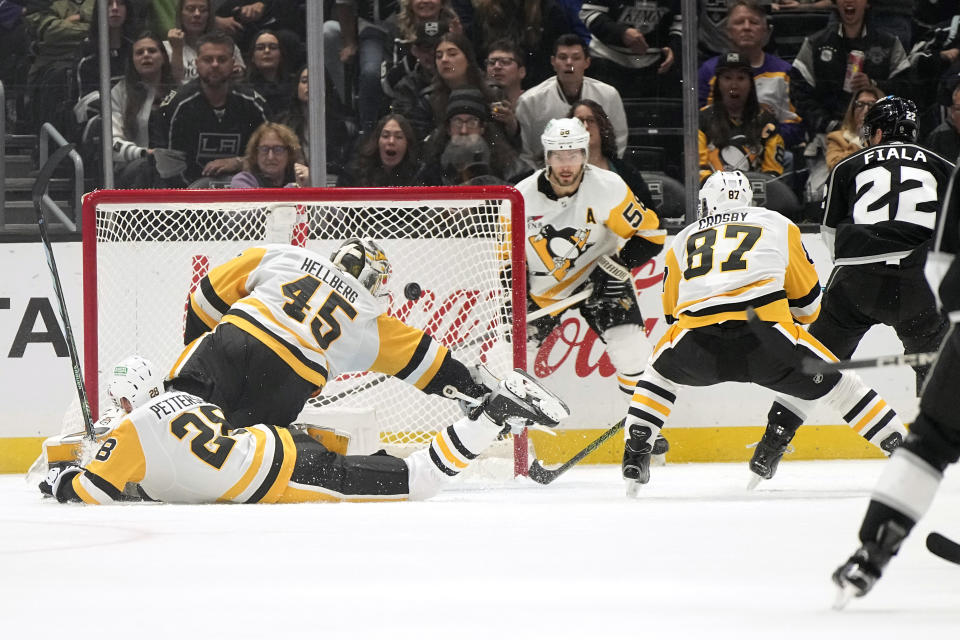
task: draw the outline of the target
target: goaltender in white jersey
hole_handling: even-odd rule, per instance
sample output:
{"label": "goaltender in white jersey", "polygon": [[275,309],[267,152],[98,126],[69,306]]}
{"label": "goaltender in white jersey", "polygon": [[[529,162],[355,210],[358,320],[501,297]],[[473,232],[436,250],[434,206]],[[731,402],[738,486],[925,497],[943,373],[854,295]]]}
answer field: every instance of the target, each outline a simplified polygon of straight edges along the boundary
{"label": "goaltender in white jersey", "polygon": [[344,242],[329,259],[303,248],[287,245],[271,245],[252,248],[207,273],[191,296],[184,336],[188,345],[171,372],[168,387],[196,395],[222,408],[231,424],[239,427],[260,423],[286,426],[294,420],[309,397],[318,394],[330,378],[345,372],[374,371],[393,376],[425,392],[441,395],[446,385],[474,398],[490,390],[474,382],[466,366],[454,359],[447,348],[424,332],[387,314],[379,298],[384,294],[392,269],[384,252],[371,240],[350,239]]}

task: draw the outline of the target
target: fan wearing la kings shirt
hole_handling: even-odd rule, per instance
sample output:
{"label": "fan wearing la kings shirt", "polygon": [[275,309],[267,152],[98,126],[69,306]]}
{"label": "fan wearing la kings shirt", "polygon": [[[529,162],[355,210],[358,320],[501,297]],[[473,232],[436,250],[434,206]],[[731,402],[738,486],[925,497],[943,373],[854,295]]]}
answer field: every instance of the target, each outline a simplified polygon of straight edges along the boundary
{"label": "fan wearing la kings shirt", "polygon": [[[930,150],[917,145],[917,112],[913,101],[889,95],[876,102],[864,118],[861,134],[868,147],[840,162],[830,176],[823,207],[822,237],[836,264],[825,290],[823,311],[810,331],[840,359],[850,358],[866,331],[877,323],[893,327],[908,353],[936,351],[946,332],[947,322],[937,309],[933,295],[922,272],[936,224],[939,203],[943,201],[953,164]],[[915,367],[918,393],[930,365]]]}
{"label": "fan wearing la kings shirt", "polygon": [[264,98],[251,89],[235,86],[232,81],[234,43],[230,36],[220,31],[212,31],[200,37],[197,44],[197,79],[186,84],[170,94],[161,105],[159,117],[151,118],[151,126],[159,147],[184,152],[186,165],[178,182],[175,178],[171,187],[185,187],[202,176],[212,176],[239,172],[242,167],[242,157],[248,141],[254,130],[268,120]]}

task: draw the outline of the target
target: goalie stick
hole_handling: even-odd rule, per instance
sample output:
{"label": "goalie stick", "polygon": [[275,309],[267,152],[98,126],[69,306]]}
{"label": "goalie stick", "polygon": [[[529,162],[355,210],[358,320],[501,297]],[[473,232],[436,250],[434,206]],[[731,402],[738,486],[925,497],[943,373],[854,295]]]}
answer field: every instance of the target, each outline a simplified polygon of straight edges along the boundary
{"label": "goalie stick", "polygon": [[931,532],[926,539],[926,546],[929,551],[935,555],[954,564],[960,564],[960,544],[939,533]]}
{"label": "goalie stick", "polygon": [[79,356],[73,335],[68,312],[54,255],[45,220],[43,199],[46,193],[49,182],[58,165],[74,148],[73,143],[58,148],[49,158],[38,174],[32,192],[32,200],[37,220],[39,233],[50,271],[55,295],[58,301],[60,315],[63,325],[64,335],[71,361],[74,379],[79,399],[84,425],[85,437],[91,441],[95,440],[93,423],[82,374]]}

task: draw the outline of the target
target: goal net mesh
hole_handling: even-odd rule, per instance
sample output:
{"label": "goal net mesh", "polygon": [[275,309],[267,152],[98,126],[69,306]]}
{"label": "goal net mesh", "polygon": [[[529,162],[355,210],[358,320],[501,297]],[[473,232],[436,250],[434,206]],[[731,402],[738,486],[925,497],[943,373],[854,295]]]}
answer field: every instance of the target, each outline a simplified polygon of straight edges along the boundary
{"label": "goal net mesh", "polygon": [[[251,246],[278,241],[301,245],[328,257],[347,237],[373,237],[384,250],[394,267],[387,312],[424,331],[453,350],[455,356],[468,365],[483,364],[499,377],[524,363],[514,349],[514,322],[523,327],[524,309],[514,309],[515,278],[524,271],[511,241],[511,219],[523,220],[514,191],[498,187],[460,190],[355,190],[309,189],[240,192],[221,190],[183,192],[98,192],[87,196],[84,206],[85,359],[87,383],[91,398],[104,408],[106,382],[112,365],[129,354],[137,353],[169,370],[183,349],[182,331],[187,297],[208,270]],[[373,408],[382,443],[413,446],[425,444],[433,433],[463,416],[456,402],[424,393],[396,379],[373,373],[353,373],[330,380],[320,396],[309,402],[315,408]],[[420,288],[419,299],[407,298]]]}

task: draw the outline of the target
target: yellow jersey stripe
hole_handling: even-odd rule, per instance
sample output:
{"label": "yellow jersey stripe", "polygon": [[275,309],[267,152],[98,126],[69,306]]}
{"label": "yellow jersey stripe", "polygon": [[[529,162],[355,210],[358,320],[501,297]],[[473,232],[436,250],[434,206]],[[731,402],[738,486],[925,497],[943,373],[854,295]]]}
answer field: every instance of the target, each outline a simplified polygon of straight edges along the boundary
{"label": "yellow jersey stripe", "polygon": [[285,334],[300,344],[300,346],[309,351],[317,351],[317,345],[308,342],[287,327],[282,321],[278,321],[268,308],[259,300],[255,298],[249,297],[241,300],[240,303],[254,308],[268,320],[271,327],[275,329],[282,329]]}
{"label": "yellow jersey stripe", "polygon": [[447,349],[441,345],[435,343],[439,347],[436,351],[434,359],[427,371],[414,383],[415,388],[422,390],[433,380],[443,361],[447,351]]}
{"label": "yellow jersey stripe", "polygon": [[202,309],[201,305],[197,303],[196,299],[198,288],[190,297],[190,306],[192,310],[209,329],[214,329],[218,322],[211,317]]}
{"label": "yellow jersey stripe", "polygon": [[71,484],[74,491],[83,502],[87,504],[102,504],[92,497],[92,496],[81,483],[81,479],[83,478],[83,474],[81,472],[71,479]]}
{"label": "yellow jersey stripe", "polygon": [[257,267],[262,260],[266,252],[266,247],[257,247],[246,250],[239,256],[210,270],[206,277],[213,291],[227,306],[231,306],[235,302],[249,294],[246,288],[246,281],[249,276]]}
{"label": "yellow jersey stripe", "polygon": [[692,306],[703,302],[707,300],[718,299],[725,297],[736,297],[748,292],[752,289],[764,286],[774,281],[772,278],[769,278],[757,281],[736,289],[731,290],[717,295],[712,295],[708,297],[689,301],[677,308],[677,312],[681,313],[686,309]]}
{"label": "yellow jersey stripe", "polygon": [[276,431],[279,437],[276,446],[281,446],[283,450],[283,461],[279,472],[276,479],[265,495],[260,501],[262,503],[275,503],[282,496],[287,486],[292,475],[296,460],[296,447],[288,430],[284,428],[277,428]]}
{"label": "yellow jersey stripe", "polygon": [[225,316],[223,321],[234,325],[256,338],[285,362],[296,373],[302,378],[318,387],[323,387],[326,383],[326,377],[313,369],[307,366],[291,353],[289,347],[243,318],[233,315]]}
{"label": "yellow jersey stripe", "polygon": [[197,338],[185,347],[175,362],[168,374],[167,378],[170,379],[177,377],[183,365],[189,358],[202,340],[209,335],[212,335],[210,333],[206,333]]}
{"label": "yellow jersey stripe", "polygon": [[258,429],[249,431],[254,435],[256,441],[254,458],[250,465],[244,473],[240,480],[217,500],[219,502],[229,502],[233,500],[247,489],[263,465],[263,458],[265,453],[266,437],[263,432]]}

